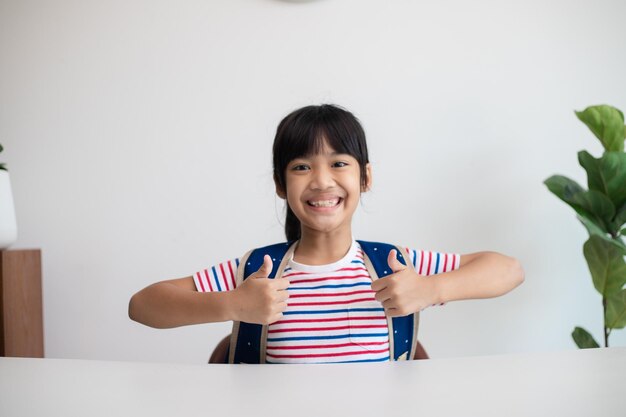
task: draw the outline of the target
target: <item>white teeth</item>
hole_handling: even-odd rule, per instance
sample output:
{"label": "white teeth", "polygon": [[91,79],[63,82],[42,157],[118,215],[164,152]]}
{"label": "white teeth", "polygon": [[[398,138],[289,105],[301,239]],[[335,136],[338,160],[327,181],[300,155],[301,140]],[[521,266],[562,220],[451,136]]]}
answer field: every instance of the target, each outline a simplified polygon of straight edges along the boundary
{"label": "white teeth", "polygon": [[336,199],[332,200],[328,200],[312,201],[308,201],[309,204],[315,207],[332,207],[338,204],[339,200],[340,199]]}

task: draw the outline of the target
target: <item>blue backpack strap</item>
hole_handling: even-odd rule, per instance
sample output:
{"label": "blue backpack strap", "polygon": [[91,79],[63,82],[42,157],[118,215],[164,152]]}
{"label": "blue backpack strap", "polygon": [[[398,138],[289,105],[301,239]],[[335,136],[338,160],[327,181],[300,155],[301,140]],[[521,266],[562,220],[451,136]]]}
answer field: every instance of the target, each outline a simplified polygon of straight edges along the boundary
{"label": "blue backpack strap", "polygon": [[[233,333],[231,339],[229,359],[229,363],[243,363],[256,364],[265,362],[265,358],[260,356],[266,351],[262,349],[264,329],[265,326],[258,324],[242,322],[235,322],[233,326]],[[247,255],[247,259],[243,258],[240,267],[244,267],[243,280],[245,280],[262,266],[264,255],[270,255],[273,262],[273,269],[268,278],[273,279],[276,275],[283,259],[292,242],[285,242],[264,247],[253,250]]]}
{"label": "blue backpack strap", "polygon": [[[390,333],[390,340],[393,344],[393,360],[412,359],[414,353],[417,340],[417,328],[419,321],[419,312],[405,316],[392,318],[392,325],[389,331],[393,330],[393,335]],[[382,278],[389,275],[393,272],[388,264],[388,254],[394,248],[397,252],[396,257],[403,265],[407,265],[404,255],[398,247],[389,244],[377,242],[370,242],[357,240],[372,265],[378,277]]]}

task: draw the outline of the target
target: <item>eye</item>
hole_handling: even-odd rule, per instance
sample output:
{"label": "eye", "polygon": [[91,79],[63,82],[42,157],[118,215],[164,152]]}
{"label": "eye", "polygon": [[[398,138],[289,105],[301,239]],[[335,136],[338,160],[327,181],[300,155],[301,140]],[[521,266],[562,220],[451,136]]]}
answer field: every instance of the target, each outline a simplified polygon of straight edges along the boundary
{"label": "eye", "polygon": [[340,167],[345,167],[349,165],[347,162],[342,161],[338,161],[334,163],[333,162],[333,167],[342,168]]}
{"label": "eye", "polygon": [[310,169],[308,165],[304,164],[297,164],[292,166],[291,170],[296,171],[304,171]]}

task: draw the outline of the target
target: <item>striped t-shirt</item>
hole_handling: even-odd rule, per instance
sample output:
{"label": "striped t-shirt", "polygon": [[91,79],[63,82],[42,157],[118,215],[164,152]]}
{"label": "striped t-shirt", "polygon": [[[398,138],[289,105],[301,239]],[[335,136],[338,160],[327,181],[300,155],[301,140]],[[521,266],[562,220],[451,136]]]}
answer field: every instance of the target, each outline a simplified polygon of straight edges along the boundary
{"label": "striped t-shirt", "polygon": [[[363,252],[358,242],[353,241],[351,248],[344,258],[332,264],[311,266],[298,263],[290,258],[283,274],[283,279],[289,279],[287,307],[280,320],[268,326],[266,358],[267,363],[328,363],[351,362],[374,362],[390,360],[388,327],[383,307],[375,298],[375,294],[371,287],[371,277],[365,266]],[[233,290],[236,286],[236,271],[239,266],[239,258],[201,270],[193,275],[197,290],[201,292]],[[425,276],[450,271],[459,268],[460,255],[453,254],[414,250],[406,248],[406,252],[418,273]]]}

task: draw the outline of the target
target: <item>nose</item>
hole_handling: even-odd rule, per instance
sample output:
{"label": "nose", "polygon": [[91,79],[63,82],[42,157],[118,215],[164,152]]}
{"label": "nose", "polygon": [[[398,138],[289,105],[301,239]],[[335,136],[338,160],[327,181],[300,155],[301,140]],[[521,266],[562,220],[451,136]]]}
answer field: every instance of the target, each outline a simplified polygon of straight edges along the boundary
{"label": "nose", "polygon": [[310,186],[311,190],[325,190],[331,188],[335,185],[335,181],[330,168],[326,167],[321,167],[313,171]]}

